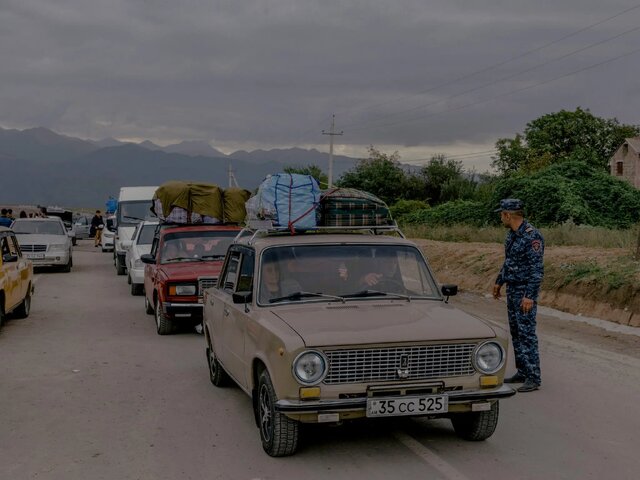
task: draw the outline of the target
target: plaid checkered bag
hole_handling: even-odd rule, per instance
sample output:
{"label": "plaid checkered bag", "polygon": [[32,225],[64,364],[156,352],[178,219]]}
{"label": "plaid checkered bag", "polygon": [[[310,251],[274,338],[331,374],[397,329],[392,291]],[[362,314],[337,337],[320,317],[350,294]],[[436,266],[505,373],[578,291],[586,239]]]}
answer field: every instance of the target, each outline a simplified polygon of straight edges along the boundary
{"label": "plaid checkered bag", "polygon": [[389,225],[393,223],[389,210],[386,204],[373,194],[355,189],[349,188],[338,188],[324,192],[321,198],[321,224],[325,226],[380,226]]}

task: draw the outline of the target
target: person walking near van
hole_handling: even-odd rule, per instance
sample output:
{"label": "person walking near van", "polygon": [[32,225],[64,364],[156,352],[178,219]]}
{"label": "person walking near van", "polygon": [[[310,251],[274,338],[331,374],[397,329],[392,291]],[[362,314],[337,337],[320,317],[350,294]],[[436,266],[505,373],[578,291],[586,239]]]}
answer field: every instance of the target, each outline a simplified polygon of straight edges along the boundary
{"label": "person walking near van", "polygon": [[92,218],[91,225],[95,231],[94,243],[94,247],[101,246],[102,229],[104,228],[104,223],[102,215],[100,210],[96,210],[94,217]]}
{"label": "person walking near van", "polygon": [[539,231],[524,219],[523,204],[519,199],[502,199],[497,210],[501,213],[501,220],[504,226],[509,229],[505,242],[505,260],[493,288],[493,298],[500,299],[502,285],[507,283],[507,303],[509,324],[514,350],[517,371],[514,376],[504,379],[505,383],[523,383],[518,392],[529,392],[539,389],[541,385],[540,365],[536,327],[537,300],[543,276],[544,240]]}

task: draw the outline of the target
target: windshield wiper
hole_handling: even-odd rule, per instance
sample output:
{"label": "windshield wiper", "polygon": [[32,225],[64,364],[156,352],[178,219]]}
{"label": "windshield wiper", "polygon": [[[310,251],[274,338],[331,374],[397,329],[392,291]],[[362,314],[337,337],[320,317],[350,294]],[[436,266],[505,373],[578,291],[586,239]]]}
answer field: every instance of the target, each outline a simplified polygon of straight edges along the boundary
{"label": "windshield wiper", "polygon": [[222,254],[218,254],[216,255],[204,255],[199,258],[203,259],[224,259],[226,255]]}
{"label": "windshield wiper", "polygon": [[165,260],[166,262],[177,261],[188,260],[199,261],[203,261],[203,259],[198,257],[173,257],[175,258],[170,258]]}
{"label": "windshield wiper", "polygon": [[344,298],[360,298],[378,296],[391,296],[397,298],[405,299],[410,302],[412,297],[408,295],[388,292],[377,291],[377,290],[366,289],[355,293],[344,295]]}
{"label": "windshield wiper", "polygon": [[303,298],[314,297],[330,298],[331,299],[338,300],[344,303],[344,298],[339,296],[332,295],[321,293],[307,292],[303,291],[299,291],[289,295],[275,298],[269,300],[269,303],[273,303],[278,302],[284,300],[299,300]]}

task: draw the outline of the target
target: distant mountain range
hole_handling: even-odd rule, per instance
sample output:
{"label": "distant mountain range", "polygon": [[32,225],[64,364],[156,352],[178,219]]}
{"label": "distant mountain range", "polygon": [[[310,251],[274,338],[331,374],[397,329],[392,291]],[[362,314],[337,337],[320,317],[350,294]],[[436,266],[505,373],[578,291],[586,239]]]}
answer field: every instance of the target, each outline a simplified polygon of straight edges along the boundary
{"label": "distant mountain range", "polygon": [[[99,141],[85,140],[58,134],[46,128],[39,127],[25,130],[0,129],[0,162],[1,172],[0,204],[54,204],[74,208],[102,208],[109,195],[117,196],[121,186],[158,185],[169,180],[185,180],[215,183],[223,187],[228,185],[228,171],[230,165],[239,186],[252,190],[257,187],[267,174],[282,171],[284,167],[316,165],[328,172],[328,154],[317,151],[298,148],[248,151],[239,151],[226,155],[202,141],[186,141],[162,147],[151,142],[129,143],[110,138]],[[357,159],[334,155],[334,179],[355,166]]]}

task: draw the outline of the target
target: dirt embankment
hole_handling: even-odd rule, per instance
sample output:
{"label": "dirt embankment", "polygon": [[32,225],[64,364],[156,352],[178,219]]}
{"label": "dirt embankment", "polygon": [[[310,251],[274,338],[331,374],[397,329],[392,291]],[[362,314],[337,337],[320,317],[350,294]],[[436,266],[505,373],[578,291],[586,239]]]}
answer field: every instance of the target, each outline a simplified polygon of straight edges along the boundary
{"label": "dirt embankment", "polygon": [[[545,247],[545,275],[539,300],[540,304],[571,313],[609,320],[623,325],[640,326],[640,262],[633,261],[628,250],[620,249],[598,249],[582,247]],[[504,258],[504,247],[498,244],[443,242],[418,239],[414,240],[423,250],[440,283],[455,283],[463,290],[484,294],[490,293]]]}

